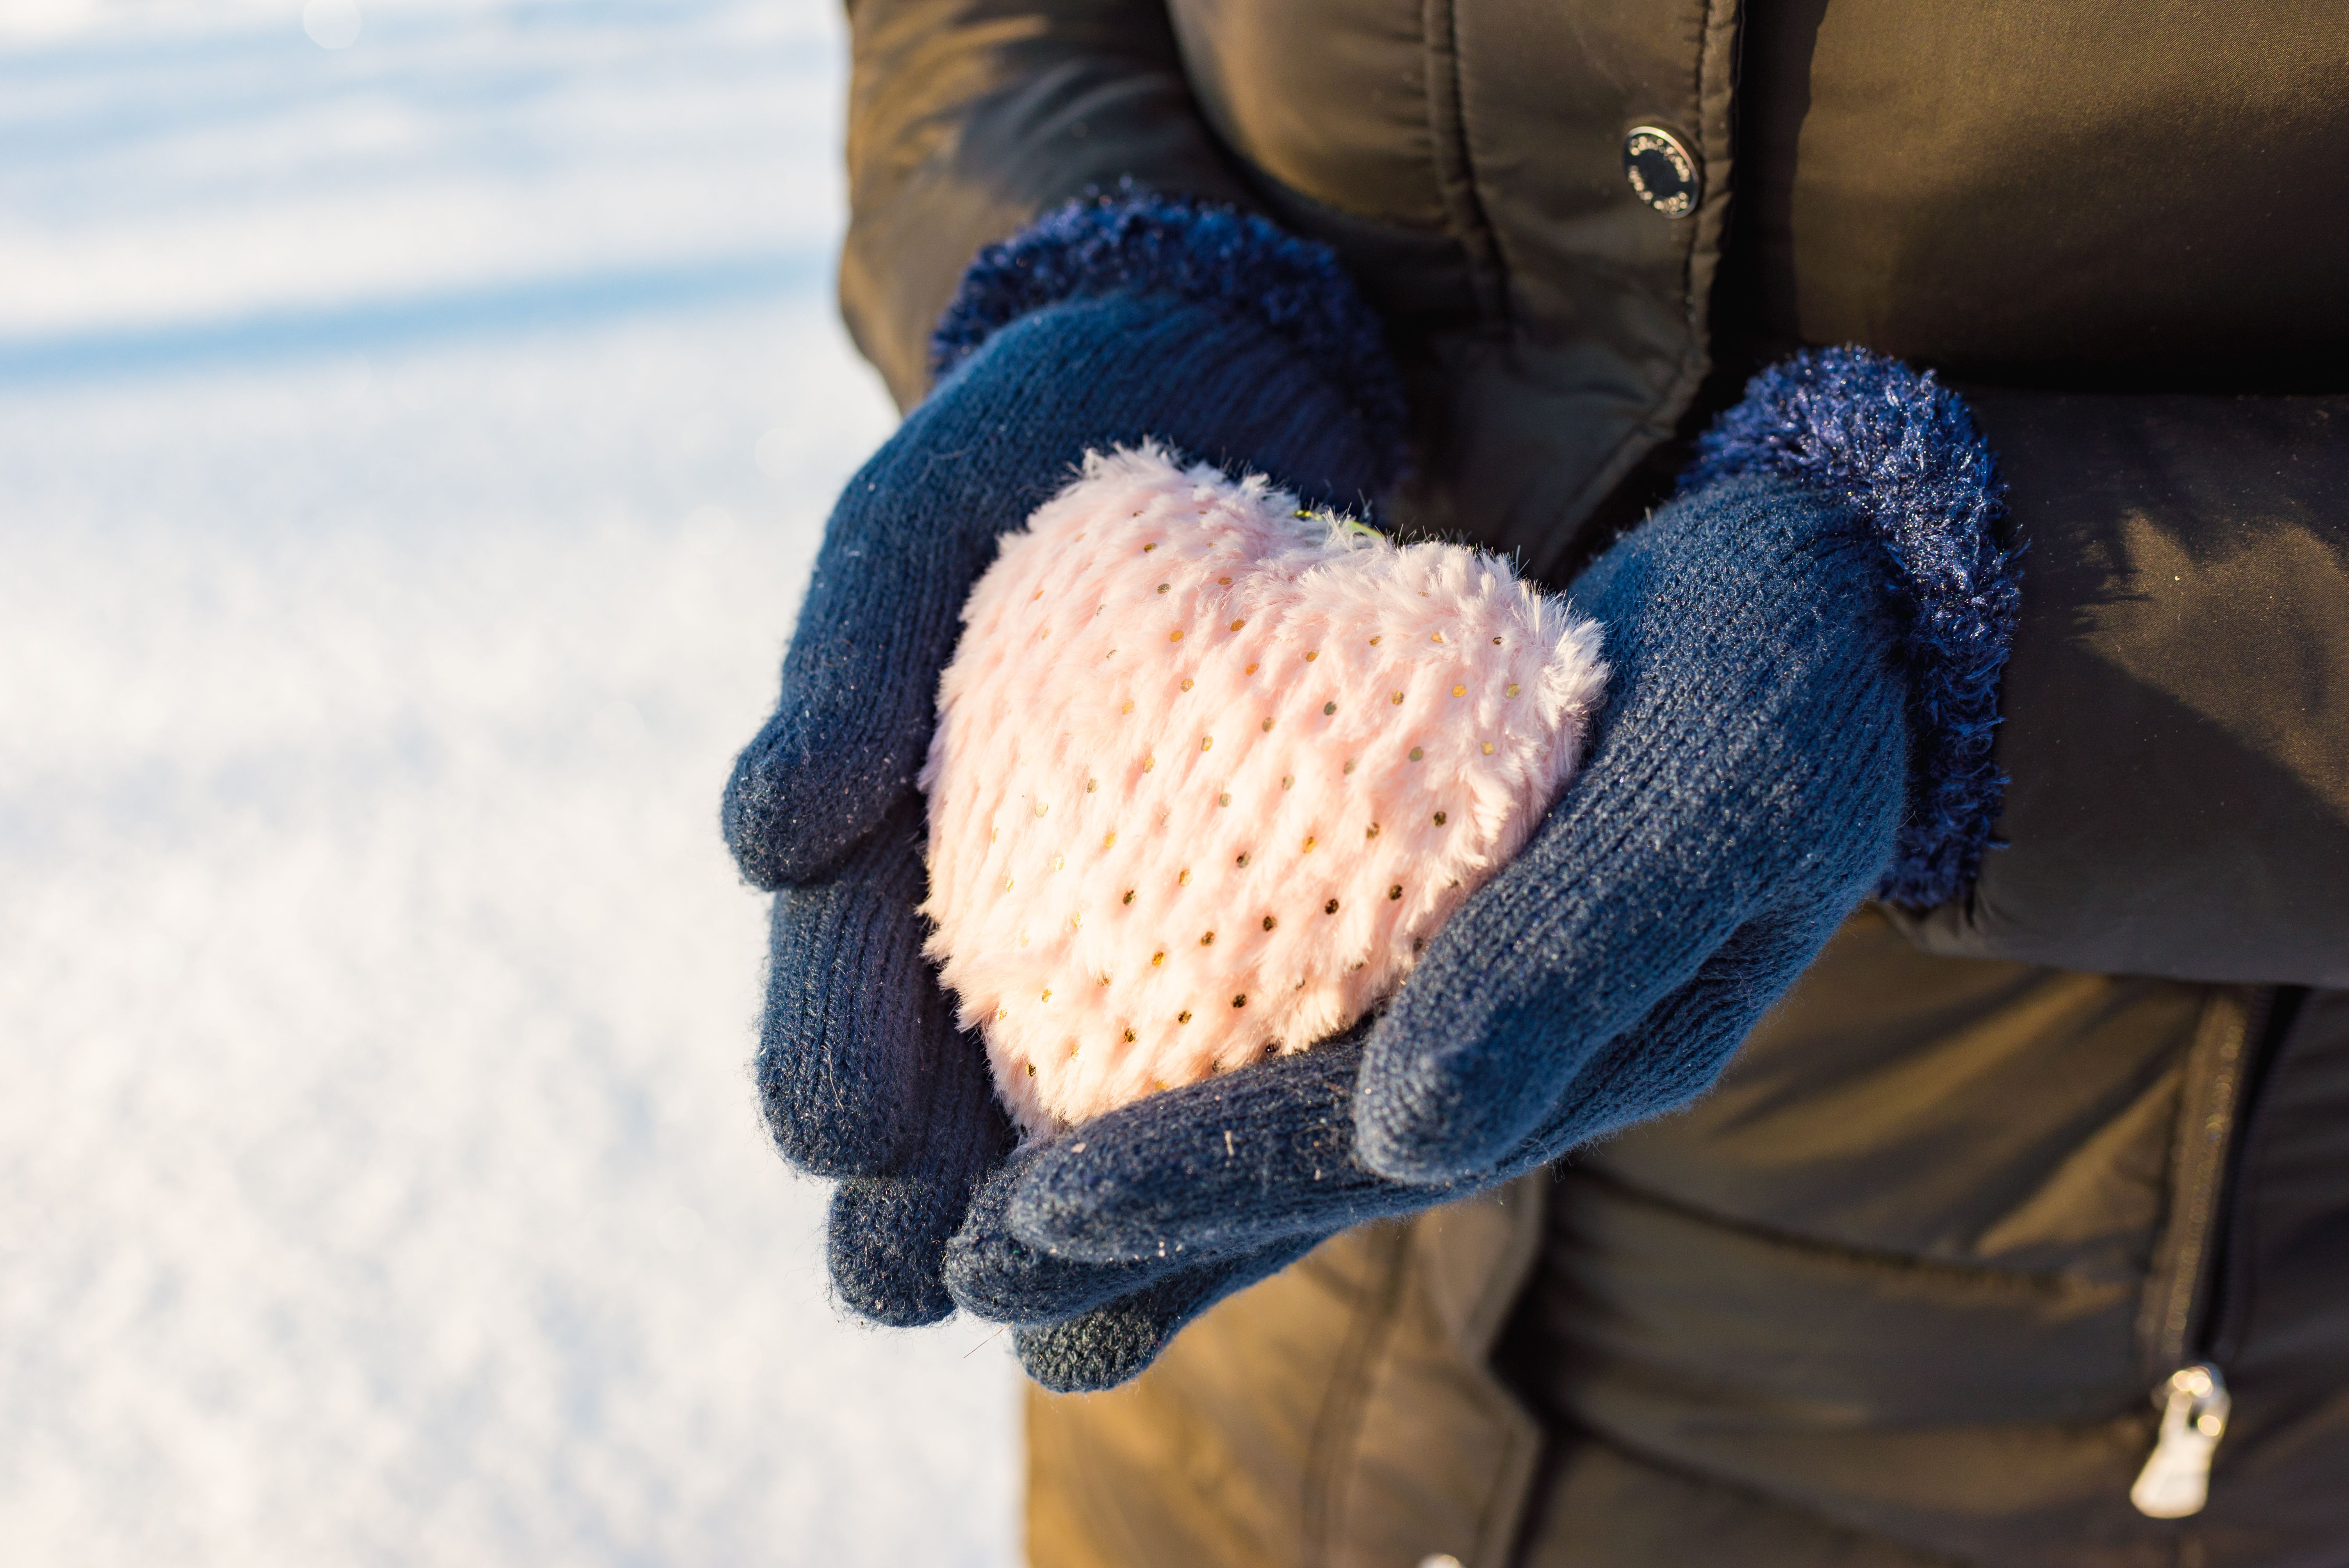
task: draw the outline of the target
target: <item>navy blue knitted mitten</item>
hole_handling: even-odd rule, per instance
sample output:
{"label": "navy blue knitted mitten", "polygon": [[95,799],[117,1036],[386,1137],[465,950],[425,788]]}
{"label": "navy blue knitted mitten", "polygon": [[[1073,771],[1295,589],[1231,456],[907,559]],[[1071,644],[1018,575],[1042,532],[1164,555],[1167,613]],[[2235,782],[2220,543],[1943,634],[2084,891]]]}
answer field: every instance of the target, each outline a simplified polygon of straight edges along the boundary
{"label": "navy blue knitted mitten", "polygon": [[1012,1148],[977,1040],[959,1035],[922,948],[922,802],[913,785],[934,724],[937,677],[959,634],[959,613],[998,541],[1070,480],[1085,453],[1153,438],[1197,458],[1255,469],[1321,501],[1357,507],[1391,477],[1401,437],[1402,397],[1373,318],[1323,249],[1294,240],[1259,220],[1164,200],[1078,203],[979,258],[939,333],[939,386],[851,481],[833,511],[783,666],[777,711],[738,759],[725,794],[722,828],[744,877],[777,895],[757,1074],[764,1118],[787,1161],[841,1181],[830,1216],[830,1268],[844,1305],[885,1324],[933,1322],[954,1306],[942,1284],[944,1250],[979,1182]]}
{"label": "navy blue knitted mitten", "polygon": [[988,1189],[950,1251],[949,1288],[971,1310],[1028,1325],[1031,1371],[1061,1386],[1093,1386],[1137,1371],[1192,1315],[1318,1240],[1365,1220],[1416,1211],[1497,1183],[1591,1140],[1685,1103],[1713,1083],[1741,1040],[1864,896],[1925,904],[1960,893],[1978,866],[2002,785],[1989,758],[1996,695],[2019,599],[2010,557],[1992,535],[2001,490],[1961,404],[1928,377],[1857,350],[1809,354],[1763,376],[1710,437],[1681,497],[1602,557],[1572,588],[1578,606],[1602,623],[1614,678],[1583,772],[1523,850],[1440,931],[1409,980],[1359,1042],[1337,1042],[1127,1106],[1034,1149]]}

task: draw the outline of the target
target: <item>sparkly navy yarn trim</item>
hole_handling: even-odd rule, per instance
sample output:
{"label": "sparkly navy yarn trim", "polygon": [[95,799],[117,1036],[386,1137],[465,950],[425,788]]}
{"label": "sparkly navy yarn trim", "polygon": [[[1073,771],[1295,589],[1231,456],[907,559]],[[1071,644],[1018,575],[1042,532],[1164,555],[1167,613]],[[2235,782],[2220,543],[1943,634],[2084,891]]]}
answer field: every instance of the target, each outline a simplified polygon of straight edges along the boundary
{"label": "sparkly navy yarn trim", "polygon": [[2000,686],[2020,610],[2018,549],[2002,548],[1993,528],[2004,512],[2004,486],[1962,400],[1926,373],[1856,346],[1804,352],[1755,376],[1742,400],[1699,439],[1697,461],[1681,481],[1684,494],[1720,478],[1765,473],[1785,475],[1833,490],[1867,519],[1889,555],[1888,587],[1905,624],[1900,655],[1911,676],[1909,704],[1912,737],[1908,818],[1876,896],[1904,907],[1927,908],[1961,895],[1977,875],[2008,780],[1992,760]]}
{"label": "sparkly navy yarn trim", "polygon": [[1358,408],[1376,449],[1400,456],[1408,418],[1402,380],[1387,351],[1380,322],[1328,247],[1288,233],[1265,219],[1226,207],[1147,192],[1127,181],[1112,193],[1081,198],[1049,212],[1019,234],[982,250],[964,275],[930,342],[933,376],[942,376],[973,354],[993,333],[1023,315],[1052,303],[1118,294],[1163,294],[1236,312],[1260,324],[1315,361]]}

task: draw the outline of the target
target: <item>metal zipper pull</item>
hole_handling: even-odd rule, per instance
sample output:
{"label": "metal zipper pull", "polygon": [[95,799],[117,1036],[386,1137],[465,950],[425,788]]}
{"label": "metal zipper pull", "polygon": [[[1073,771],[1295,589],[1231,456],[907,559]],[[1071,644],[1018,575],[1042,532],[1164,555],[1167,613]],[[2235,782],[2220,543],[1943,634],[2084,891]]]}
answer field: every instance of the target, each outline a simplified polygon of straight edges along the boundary
{"label": "metal zipper pull", "polygon": [[2219,1368],[2209,1363],[2199,1363],[2177,1369],[2153,1398],[2164,1409],[2157,1444],[2132,1488],[2129,1499],[2141,1513],[2156,1519],[2183,1518],[2199,1512],[2206,1504],[2213,1455],[2230,1418],[2231,1400]]}

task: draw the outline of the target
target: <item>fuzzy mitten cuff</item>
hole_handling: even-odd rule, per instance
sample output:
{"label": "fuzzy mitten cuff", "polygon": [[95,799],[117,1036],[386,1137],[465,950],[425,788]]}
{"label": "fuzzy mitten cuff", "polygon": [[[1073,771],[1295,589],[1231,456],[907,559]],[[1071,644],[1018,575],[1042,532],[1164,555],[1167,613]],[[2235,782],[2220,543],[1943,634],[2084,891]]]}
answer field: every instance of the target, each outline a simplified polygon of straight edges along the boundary
{"label": "fuzzy mitten cuff", "polygon": [[1992,757],[2000,684],[2021,605],[2015,551],[2001,545],[1995,526],[2004,511],[2004,486],[1962,400],[1940,386],[1935,376],[1866,350],[1848,346],[1803,352],[1755,377],[1742,401],[1699,440],[1699,458],[1679,486],[1683,496],[1739,475],[1779,474],[1839,497],[1862,519],[1883,551],[1882,588],[1899,622],[1895,656],[1905,670],[1911,737],[1908,808],[1893,860],[1875,892],[1888,902],[1922,909],[1961,896],[1977,874],[2007,782]]}
{"label": "fuzzy mitten cuff", "polygon": [[[1349,397],[1370,445],[1392,462],[1401,452],[1407,416],[1402,381],[1386,349],[1381,326],[1327,247],[1289,234],[1260,217],[1185,198],[1154,195],[1128,184],[1115,193],[1070,201],[1010,239],[982,250],[967,273],[931,339],[933,375],[947,377],[1008,324],[1051,304],[1118,296],[1177,301],[1252,324],[1293,348]],[[1295,484],[1299,476],[1282,473],[1282,482]]]}

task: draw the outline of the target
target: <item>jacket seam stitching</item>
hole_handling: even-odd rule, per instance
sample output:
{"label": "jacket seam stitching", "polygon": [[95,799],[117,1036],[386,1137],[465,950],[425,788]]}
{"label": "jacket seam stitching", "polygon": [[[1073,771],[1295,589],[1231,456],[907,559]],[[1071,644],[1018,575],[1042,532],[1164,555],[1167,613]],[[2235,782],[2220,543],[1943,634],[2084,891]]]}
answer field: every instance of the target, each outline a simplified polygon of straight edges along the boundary
{"label": "jacket seam stitching", "polygon": [[2059,1271],[2017,1270],[1872,1248],[1816,1238],[1706,1210],[1691,1203],[1640,1189],[1613,1175],[1587,1167],[1567,1168],[1569,1179],[1609,1191],[1622,1200],[1763,1244],[1889,1274],[1940,1274],[1957,1281],[2000,1284],[2046,1294],[2080,1291],[2106,1292],[2127,1282],[2093,1279]]}
{"label": "jacket seam stitching", "polygon": [[1481,325],[1506,326],[1511,316],[1507,264],[1483,198],[1469,142],[1454,0],[1426,0],[1423,15],[1423,52],[1427,60],[1428,108],[1437,177],[1450,224],[1465,258]]}
{"label": "jacket seam stitching", "polygon": [[1304,1562],[1318,1568],[1331,1562],[1345,1500],[1343,1487],[1351,1468],[1349,1461],[1359,1446],[1371,1394],[1369,1367],[1381,1351],[1398,1319],[1408,1228],[1391,1223],[1381,1227],[1373,1279],[1366,1283],[1363,1298],[1335,1363],[1311,1433],[1306,1466],[1303,1521]]}
{"label": "jacket seam stitching", "polygon": [[[1691,86],[1694,134],[1707,155],[1702,166],[1705,185],[1704,200],[1690,221],[1690,238],[1680,261],[1679,278],[1684,340],[1675,374],[1616,442],[1569,505],[1567,516],[1576,529],[1646,454],[1671,438],[1673,426],[1698,393],[1710,368],[1709,301],[1701,300],[1694,282],[1698,255],[1709,243],[1718,253],[1729,199],[1723,183],[1731,160],[1706,133],[1706,88],[1719,29],[1740,25],[1734,0],[1705,0]],[[1733,77],[1728,125],[1735,120]],[[1562,539],[1556,550],[1568,547]]]}

